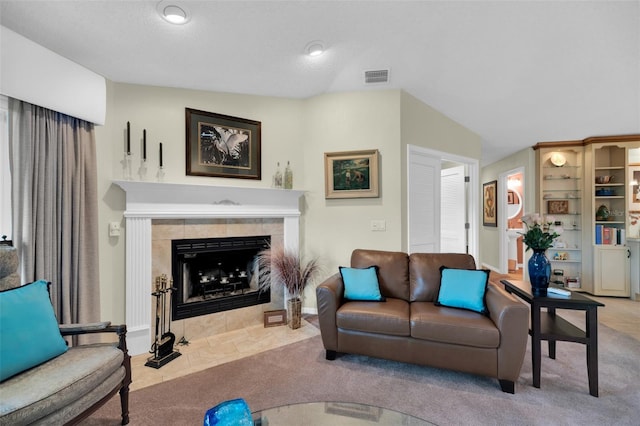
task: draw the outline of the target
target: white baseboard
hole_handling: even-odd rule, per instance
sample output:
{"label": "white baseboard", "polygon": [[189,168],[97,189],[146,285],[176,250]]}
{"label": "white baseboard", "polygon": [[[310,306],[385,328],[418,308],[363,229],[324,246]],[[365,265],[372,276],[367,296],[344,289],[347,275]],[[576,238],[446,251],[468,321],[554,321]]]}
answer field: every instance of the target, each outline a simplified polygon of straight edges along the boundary
{"label": "white baseboard", "polygon": [[491,265],[485,264],[487,263],[482,263],[482,268],[491,270],[492,271],[496,273],[500,273],[500,272],[499,268],[495,267]]}
{"label": "white baseboard", "polygon": [[310,307],[303,307],[302,309],[302,313],[304,314],[308,314],[317,315],[318,311],[317,310],[317,306],[316,308]]}

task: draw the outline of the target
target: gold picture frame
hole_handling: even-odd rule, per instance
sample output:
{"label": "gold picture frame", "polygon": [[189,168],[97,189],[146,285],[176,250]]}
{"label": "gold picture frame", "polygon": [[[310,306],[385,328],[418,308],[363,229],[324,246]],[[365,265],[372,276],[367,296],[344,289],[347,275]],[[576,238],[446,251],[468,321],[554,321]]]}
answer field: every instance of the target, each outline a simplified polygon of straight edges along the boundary
{"label": "gold picture frame", "polygon": [[549,200],[547,203],[547,214],[553,215],[554,214],[569,214],[569,204],[568,200]]}
{"label": "gold picture frame", "polygon": [[629,170],[630,185],[629,186],[630,193],[629,194],[629,206],[630,210],[636,210],[640,208],[640,165],[630,165]]}
{"label": "gold picture frame", "polygon": [[325,169],[325,199],[362,198],[375,198],[379,197],[379,166],[378,161],[379,153],[377,149],[369,150],[337,152],[324,153]]}
{"label": "gold picture frame", "polygon": [[497,196],[497,179],[483,184],[483,226],[493,227],[497,227],[497,202],[496,204]]}

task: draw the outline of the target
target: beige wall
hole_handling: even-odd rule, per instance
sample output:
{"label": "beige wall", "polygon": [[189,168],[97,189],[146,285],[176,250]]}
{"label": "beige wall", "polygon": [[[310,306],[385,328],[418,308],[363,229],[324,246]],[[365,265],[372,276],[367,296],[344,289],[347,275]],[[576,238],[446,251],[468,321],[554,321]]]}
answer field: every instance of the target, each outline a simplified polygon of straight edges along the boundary
{"label": "beige wall", "polygon": [[[303,223],[304,253],[321,256],[326,276],[338,272],[338,266],[349,266],[351,251],[356,248],[400,250],[401,221],[400,210],[400,189],[401,170],[398,143],[400,138],[399,115],[400,91],[391,90],[321,95],[305,101],[305,160],[304,164],[306,199]],[[328,152],[379,149],[380,183],[380,198],[343,199],[324,199],[324,153]],[[374,232],[369,229],[372,218],[386,220],[386,232]],[[315,292],[307,292],[307,306],[315,306]]]}
{"label": "beige wall", "polygon": [[[500,175],[519,167],[524,167],[524,192],[525,214],[535,212],[535,181],[536,177],[535,164],[535,151],[531,148],[527,148],[516,153],[497,162],[482,168],[480,175],[481,177],[481,183],[497,180]],[[500,233],[497,227],[487,227],[481,226],[479,239],[480,243],[480,249],[479,253],[480,259],[479,264],[493,269],[498,270],[500,265],[499,252],[499,241]],[[482,211],[479,211],[480,219],[480,224],[482,224]]]}
{"label": "beige wall", "polygon": [[[406,145],[413,145],[480,160],[481,156],[481,140],[480,136],[414,97],[406,92],[402,92],[401,101],[401,110],[402,152],[406,153]],[[406,162],[406,155],[402,156]]]}
{"label": "beige wall", "polygon": [[407,167],[407,146],[412,145],[469,158],[480,160],[481,156],[481,140],[480,136],[444,115],[406,92],[402,92],[401,101],[401,127],[400,164],[402,172],[401,177],[401,213],[403,226],[401,233],[401,246],[404,250],[408,250],[407,221],[407,177],[406,173]]}
{"label": "beige wall", "polygon": [[[96,129],[98,156],[100,241],[101,317],[124,322],[124,275],[126,229],[123,217],[125,193],[111,182],[123,178],[121,162],[124,154],[126,121],[130,121],[134,172],[139,166],[142,129],[147,128],[148,177],[153,180],[158,166],[158,143],[163,142],[166,182],[258,187],[269,187],[278,162],[291,161],[294,175],[294,189],[305,190],[301,223],[301,245],[303,256],[319,256],[324,270],[318,281],[336,272],[339,265],[348,265],[353,248],[405,250],[406,215],[404,208],[406,145],[411,144],[474,158],[480,158],[480,140],[478,136],[402,91],[392,90],[326,94],[304,100],[231,94],[125,84],[107,82],[107,124]],[[262,121],[262,181],[185,176],[185,107]],[[376,149],[380,151],[380,198],[325,200],[324,195],[324,152]],[[110,221],[121,222],[122,234],[117,238],[108,237],[107,228]],[[369,229],[372,218],[386,220],[386,232],[374,232]],[[306,294],[305,307],[315,309],[315,292],[312,287]]]}
{"label": "beige wall", "polygon": [[[121,163],[125,147],[125,132],[127,120],[131,123],[131,146],[134,172],[139,168],[141,152],[142,129],[147,128],[147,155],[149,167],[148,178],[153,181],[158,165],[158,143],[163,142],[165,174],[165,182],[255,187],[271,187],[271,177],[275,172],[277,162],[291,161],[294,169],[294,189],[304,188],[305,173],[301,173],[303,161],[303,125],[302,101],[289,99],[207,92],[181,89],[113,83],[109,82],[107,88],[107,116],[105,126],[95,128],[98,159],[100,249],[101,316],[116,321],[124,321],[125,240],[126,232],[123,216],[125,205],[125,193],[111,181],[123,178]],[[185,107],[261,121],[262,125],[262,180],[231,179],[185,176]],[[107,228],[110,221],[121,222],[122,232],[119,238],[108,237]]]}

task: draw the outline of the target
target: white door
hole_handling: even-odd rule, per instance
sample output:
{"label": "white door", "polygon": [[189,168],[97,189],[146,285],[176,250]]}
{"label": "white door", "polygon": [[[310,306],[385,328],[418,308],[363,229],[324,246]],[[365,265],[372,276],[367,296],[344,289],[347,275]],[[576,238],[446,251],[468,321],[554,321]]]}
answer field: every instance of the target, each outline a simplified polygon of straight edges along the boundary
{"label": "white door", "polygon": [[441,170],[441,223],[440,227],[441,235],[441,241],[440,252],[445,253],[466,253],[466,231],[465,227],[466,219],[465,172],[465,167],[463,165]]}
{"label": "white door", "polygon": [[409,231],[408,238],[409,253],[420,252],[426,253],[431,252],[440,252],[440,180],[441,160],[415,150],[409,149],[408,158],[408,227]]}

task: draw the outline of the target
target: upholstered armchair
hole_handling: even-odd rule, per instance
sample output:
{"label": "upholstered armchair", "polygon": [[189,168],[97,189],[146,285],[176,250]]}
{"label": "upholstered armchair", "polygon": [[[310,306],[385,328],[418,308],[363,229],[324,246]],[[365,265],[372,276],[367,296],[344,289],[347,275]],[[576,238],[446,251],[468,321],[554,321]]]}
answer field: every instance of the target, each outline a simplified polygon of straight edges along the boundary
{"label": "upholstered armchair", "polygon": [[[58,325],[49,298],[48,283],[40,281],[21,286],[17,272],[18,262],[15,248],[0,244],[0,425],[52,424],[75,424],[87,417],[116,394],[120,393],[121,407],[121,425],[129,424],[128,395],[131,378],[130,356],[126,350],[126,325],[112,325],[108,322],[81,324]],[[62,336],[104,333],[115,335],[112,343],[85,344],[69,347]]]}

